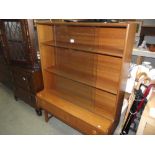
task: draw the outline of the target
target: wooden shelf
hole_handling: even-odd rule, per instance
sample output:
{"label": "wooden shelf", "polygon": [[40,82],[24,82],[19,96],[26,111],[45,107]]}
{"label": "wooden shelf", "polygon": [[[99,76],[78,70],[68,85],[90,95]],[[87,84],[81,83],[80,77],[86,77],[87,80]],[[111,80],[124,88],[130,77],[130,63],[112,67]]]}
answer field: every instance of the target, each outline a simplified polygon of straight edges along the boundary
{"label": "wooden shelf", "polygon": [[138,56],[142,56],[146,57],[155,58],[155,52],[151,52],[147,50],[142,50],[134,48],[132,54],[133,55]]}
{"label": "wooden shelf", "polygon": [[69,49],[78,50],[86,52],[100,54],[105,55],[118,57],[122,58],[123,56],[123,50],[119,49],[112,48],[107,46],[101,46],[87,45],[72,43],[57,42],[51,41],[45,41],[47,42],[42,42],[43,45],[51,46],[54,47],[65,48]]}
{"label": "wooden shelf", "polygon": [[[79,123],[83,122],[87,124],[91,124],[92,127],[100,132],[100,134],[106,134],[111,127],[113,120],[108,119],[102,116],[102,117],[81,107],[62,98],[60,98],[60,94],[57,91],[48,89],[48,90],[41,91],[41,92],[37,94],[38,100],[44,100],[44,108],[48,110],[49,109],[53,109],[52,114],[57,115],[59,118],[63,120],[64,118],[59,115],[55,114],[56,113],[61,111],[61,113],[65,115],[66,118],[65,119],[64,121],[68,121],[68,124],[71,120],[72,121],[72,125],[73,127],[77,126],[77,128],[79,128],[81,127],[78,127],[78,123]],[[54,110],[56,109],[59,109],[59,111]],[[74,124],[73,121],[73,117],[74,119]],[[88,134],[92,134],[94,133],[90,133]]]}
{"label": "wooden shelf", "polygon": [[[61,70],[56,67],[49,67],[44,70],[47,71],[51,73],[55,74],[64,78],[66,78],[72,80],[76,82],[80,82],[81,83],[95,88],[98,89],[102,90],[115,95],[117,94],[117,88],[116,90],[117,83],[109,80],[110,79],[106,79],[107,83],[103,82],[104,79],[102,78],[97,78],[98,82],[96,82],[96,77],[92,75],[85,73],[78,72],[70,69],[65,69]],[[111,83],[110,85],[108,84]]]}

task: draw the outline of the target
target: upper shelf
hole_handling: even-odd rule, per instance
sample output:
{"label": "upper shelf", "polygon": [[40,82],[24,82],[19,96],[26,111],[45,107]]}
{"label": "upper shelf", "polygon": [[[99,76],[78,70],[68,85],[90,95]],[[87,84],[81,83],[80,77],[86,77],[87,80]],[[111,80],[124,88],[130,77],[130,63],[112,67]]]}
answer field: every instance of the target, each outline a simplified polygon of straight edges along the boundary
{"label": "upper shelf", "polygon": [[71,49],[83,51],[87,52],[100,54],[112,56],[118,57],[122,58],[123,56],[123,51],[120,49],[113,48],[106,46],[101,46],[87,45],[81,44],[71,43],[57,42],[49,41],[45,41],[47,42],[42,42],[43,45],[51,46],[56,47]]}
{"label": "upper shelf", "polygon": [[153,58],[155,58],[155,52],[152,52],[145,50],[133,49],[133,51],[132,55],[141,56]]}

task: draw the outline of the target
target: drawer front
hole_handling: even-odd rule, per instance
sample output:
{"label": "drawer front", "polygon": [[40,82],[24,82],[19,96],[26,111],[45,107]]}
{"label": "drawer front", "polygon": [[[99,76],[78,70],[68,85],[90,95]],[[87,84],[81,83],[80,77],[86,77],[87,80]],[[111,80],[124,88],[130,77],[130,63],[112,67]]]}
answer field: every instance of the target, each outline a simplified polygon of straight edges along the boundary
{"label": "drawer front", "polygon": [[30,90],[31,76],[28,74],[21,72],[15,72],[14,70],[13,75],[13,77],[15,85],[19,86],[24,89],[26,90]]}
{"label": "drawer front", "polygon": [[57,26],[55,27],[56,37],[56,41],[58,42],[62,42],[78,44],[83,44],[90,45],[94,44],[95,40],[95,28],[93,27],[88,27],[72,26],[66,26],[62,25],[64,26]]}
{"label": "drawer front", "polygon": [[68,124],[72,127],[76,129],[85,134],[94,135],[103,134],[108,134],[108,131],[107,132],[107,133],[106,133],[103,131],[98,129],[97,127],[93,126],[90,124],[66,112],[61,109],[58,108],[49,103],[38,98],[37,99],[38,103],[39,107],[40,107],[45,110],[49,112],[50,113],[64,122]]}
{"label": "drawer front", "polygon": [[33,107],[34,107],[36,102],[35,97],[34,95],[29,92],[28,92],[21,88],[17,87],[16,87],[14,92],[16,97],[31,105]]}

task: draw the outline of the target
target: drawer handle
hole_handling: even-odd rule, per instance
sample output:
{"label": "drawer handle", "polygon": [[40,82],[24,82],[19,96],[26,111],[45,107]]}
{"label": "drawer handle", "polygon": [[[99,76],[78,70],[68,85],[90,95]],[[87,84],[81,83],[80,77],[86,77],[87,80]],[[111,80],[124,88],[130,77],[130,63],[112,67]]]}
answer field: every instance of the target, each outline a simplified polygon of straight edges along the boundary
{"label": "drawer handle", "polygon": [[70,40],[70,43],[74,43],[75,41],[72,37]]}
{"label": "drawer handle", "polygon": [[24,77],[21,78],[25,81],[27,79]]}

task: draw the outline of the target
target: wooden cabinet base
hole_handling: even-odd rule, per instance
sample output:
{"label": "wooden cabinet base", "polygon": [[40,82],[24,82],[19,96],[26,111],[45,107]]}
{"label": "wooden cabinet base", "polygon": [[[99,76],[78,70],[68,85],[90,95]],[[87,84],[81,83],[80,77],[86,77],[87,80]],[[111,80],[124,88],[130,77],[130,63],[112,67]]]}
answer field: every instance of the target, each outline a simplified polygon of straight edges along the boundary
{"label": "wooden cabinet base", "polygon": [[60,98],[54,92],[50,90],[45,90],[47,91],[41,91],[41,92],[37,94],[37,106],[45,110],[45,120],[47,123],[49,119],[48,114],[50,114],[61,120],[67,124],[85,134],[95,135],[100,134],[111,134],[112,128],[114,123],[113,120],[110,120],[107,118],[102,117],[80,107],[66,100]]}
{"label": "wooden cabinet base", "polygon": [[20,99],[22,100],[31,106],[35,108],[36,108],[36,98],[35,96],[37,92],[43,89],[42,74],[40,69],[29,69],[21,67],[15,66],[13,66],[12,69],[14,92],[15,99]]}

